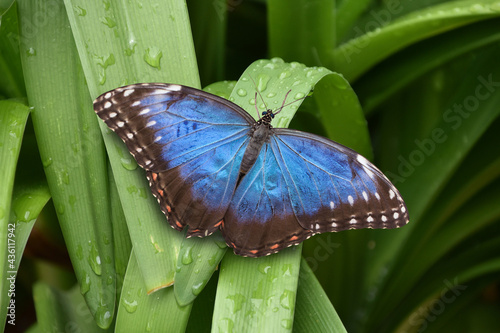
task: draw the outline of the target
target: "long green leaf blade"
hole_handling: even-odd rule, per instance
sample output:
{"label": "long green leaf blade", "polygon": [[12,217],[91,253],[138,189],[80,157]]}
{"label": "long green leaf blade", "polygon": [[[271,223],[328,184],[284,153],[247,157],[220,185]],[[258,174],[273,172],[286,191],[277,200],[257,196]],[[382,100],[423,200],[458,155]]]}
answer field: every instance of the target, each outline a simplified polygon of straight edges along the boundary
{"label": "long green leaf blade", "polygon": [[[0,303],[1,308],[0,315],[1,320],[0,325],[3,325],[7,312],[7,307],[10,301],[9,290],[10,284],[15,282],[16,271],[22,255],[22,251],[16,251],[17,244],[22,243],[21,239],[17,240],[14,232],[15,228],[15,224],[11,225],[9,220],[13,190],[16,166],[19,155],[26,122],[30,113],[29,107],[17,101],[0,101],[0,159],[1,163],[0,172],[0,208],[0,269],[3,278],[0,281],[0,291],[2,295]],[[6,280],[13,275],[14,280]]]}
{"label": "long green leaf blade", "polygon": [[[91,95],[94,98],[101,93],[125,84],[140,82],[164,82],[179,83],[199,87],[199,82],[193,46],[185,4],[181,1],[173,1],[163,2],[160,7],[150,2],[122,4],[119,0],[107,2],[105,6],[99,3],[80,0],[65,0],[66,7]],[[139,264],[149,292],[171,285],[173,281],[180,241],[182,235],[170,228],[151,193],[143,171],[138,167],[126,147],[116,135],[100,122],[112,168],[136,256],[139,260]],[[165,38],[159,38],[158,32],[165,32]]]}
{"label": "long green leaf blade", "polygon": [[[20,24],[24,26],[43,17],[44,24],[39,26],[36,34],[28,34],[28,29],[21,29],[22,34],[21,54],[30,105],[34,106],[33,123],[50,190],[55,204],[67,247],[83,294],[98,325],[105,328],[112,323],[115,305],[115,275],[111,225],[109,221],[109,210],[106,204],[108,197],[106,163],[103,144],[97,125],[97,120],[91,108],[91,102],[62,1],[49,3],[25,0],[19,2]],[[31,49],[36,50],[36,56],[28,51]]]}

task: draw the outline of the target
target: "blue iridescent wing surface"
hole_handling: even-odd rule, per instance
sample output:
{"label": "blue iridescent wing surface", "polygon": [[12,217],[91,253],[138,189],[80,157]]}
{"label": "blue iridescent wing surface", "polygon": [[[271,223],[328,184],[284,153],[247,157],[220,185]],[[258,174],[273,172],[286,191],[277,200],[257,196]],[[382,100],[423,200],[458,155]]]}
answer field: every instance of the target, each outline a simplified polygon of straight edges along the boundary
{"label": "blue iridescent wing surface", "polygon": [[237,253],[250,256],[258,256],[276,252],[287,246],[297,244],[314,234],[318,233],[365,228],[396,228],[404,225],[409,221],[405,204],[398,191],[384,175],[370,162],[354,151],[335,142],[313,134],[287,129],[272,129],[271,141],[263,146],[258,161],[241,181],[230,204],[223,228],[226,241],[237,249]]}
{"label": "blue iridescent wing surface", "polygon": [[99,117],[123,140],[139,165],[146,170],[152,191],[172,226],[180,231],[189,223],[188,235],[198,235],[203,236],[213,233],[218,227],[226,211],[235,189],[242,156],[249,139],[248,134],[254,121],[251,116],[231,102],[196,89],[178,85],[155,83],[131,85],[115,89],[98,97],[94,103],[94,108]]}

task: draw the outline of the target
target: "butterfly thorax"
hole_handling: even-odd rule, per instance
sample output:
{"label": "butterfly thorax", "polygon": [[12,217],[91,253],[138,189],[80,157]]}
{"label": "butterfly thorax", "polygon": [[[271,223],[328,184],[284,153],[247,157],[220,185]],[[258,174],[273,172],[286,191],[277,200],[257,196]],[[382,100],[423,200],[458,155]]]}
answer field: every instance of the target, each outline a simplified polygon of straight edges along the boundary
{"label": "butterfly thorax", "polygon": [[240,178],[246,174],[255,163],[262,147],[268,140],[271,134],[272,127],[270,124],[272,118],[270,114],[265,114],[262,118],[253,125],[253,129],[250,133],[250,141],[244,153],[241,164],[240,169]]}

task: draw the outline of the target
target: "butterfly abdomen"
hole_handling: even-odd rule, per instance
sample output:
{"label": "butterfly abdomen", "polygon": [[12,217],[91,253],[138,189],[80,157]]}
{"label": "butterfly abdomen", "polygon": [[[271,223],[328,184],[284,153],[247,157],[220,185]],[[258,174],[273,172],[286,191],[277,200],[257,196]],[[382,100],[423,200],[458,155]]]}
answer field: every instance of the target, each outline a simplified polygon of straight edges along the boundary
{"label": "butterfly abdomen", "polygon": [[257,123],[255,126],[255,130],[251,132],[251,139],[244,153],[240,167],[240,181],[242,176],[246,174],[255,163],[259,155],[260,151],[262,147],[268,140],[270,136],[271,132],[271,125],[264,123]]}

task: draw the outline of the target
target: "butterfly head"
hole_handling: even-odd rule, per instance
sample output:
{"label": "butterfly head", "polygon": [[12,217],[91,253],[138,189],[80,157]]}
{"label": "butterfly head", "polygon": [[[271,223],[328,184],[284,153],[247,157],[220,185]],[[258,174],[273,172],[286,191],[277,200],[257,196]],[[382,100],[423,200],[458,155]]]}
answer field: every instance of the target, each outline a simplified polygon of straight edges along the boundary
{"label": "butterfly head", "polygon": [[272,120],[275,116],[275,114],[272,110],[268,109],[268,110],[262,112],[262,116],[260,119],[260,121],[261,123],[270,124]]}

